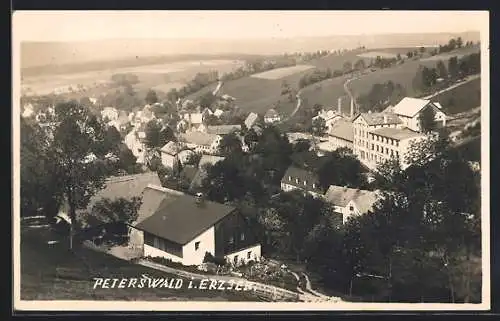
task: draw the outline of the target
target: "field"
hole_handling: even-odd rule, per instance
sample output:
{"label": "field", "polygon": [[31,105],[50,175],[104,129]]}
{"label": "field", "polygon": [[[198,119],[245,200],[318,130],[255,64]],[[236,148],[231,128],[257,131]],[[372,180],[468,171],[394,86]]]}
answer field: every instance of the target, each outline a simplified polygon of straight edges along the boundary
{"label": "field", "polygon": [[[356,79],[350,82],[348,86],[355,97],[368,93],[374,84],[386,82],[390,80],[403,86],[406,90],[408,96],[414,96],[417,94],[413,89],[412,82],[418,68],[421,65],[429,67],[435,67],[438,60],[442,59],[447,64],[446,60],[450,54],[436,55],[433,60],[408,60],[400,65],[367,73]],[[349,112],[350,108],[349,101],[343,87],[346,78],[338,77],[340,78],[330,79],[308,86],[302,90],[303,96],[307,100],[310,105],[319,104],[330,107],[337,108],[337,98],[343,97],[342,108],[343,112]],[[465,48],[451,54],[457,56],[477,52],[476,48]],[[465,107],[452,108],[455,110],[464,110],[470,107],[473,102],[459,103],[458,97],[455,102]],[[438,100],[443,100],[454,92],[461,92],[461,89],[456,91],[452,90],[449,94],[444,93]],[[476,100],[474,97],[464,96],[462,99],[467,101]],[[398,49],[392,49],[394,52],[407,50],[410,48],[400,48]],[[466,92],[470,93],[469,88]],[[383,50],[377,50],[378,53]]]}
{"label": "field", "polygon": [[279,68],[259,73],[251,75],[251,77],[253,77],[261,79],[278,80],[288,76],[290,76],[296,73],[308,70],[316,67],[312,66],[306,65],[297,65],[295,66],[294,66]]}
{"label": "field", "polygon": [[358,57],[363,58],[374,59],[378,57],[389,59],[393,58],[397,58],[397,54],[387,52],[375,51],[371,51],[369,52],[363,53],[358,55]]}
{"label": "field", "polygon": [[166,64],[147,65],[130,67],[105,69],[87,72],[81,72],[38,76],[24,77],[21,82],[23,89],[29,88],[31,92],[38,94],[48,94],[56,88],[66,88],[69,86],[76,88],[78,84],[91,88],[89,92],[97,96],[105,91],[101,88],[94,88],[100,83],[105,83],[109,82],[113,74],[124,73],[129,73],[136,74],[139,78],[139,83],[135,85],[135,89],[140,91],[154,88],[158,90],[167,91],[172,88],[179,88],[194,77],[196,73],[216,70],[220,73],[229,72],[241,66],[242,61],[222,60],[202,60],[198,61],[188,61],[174,62]]}
{"label": "field", "polygon": [[440,94],[433,98],[434,101],[438,101],[443,107],[447,114],[455,114],[470,110],[479,106],[481,106],[481,78],[478,78],[465,83],[462,85]]}
{"label": "field", "polygon": [[[139,278],[143,274],[160,278],[170,278],[175,276],[124,261],[107,254],[86,249],[80,249],[74,254],[69,252],[65,246],[58,244],[48,246],[43,240],[51,238],[48,230],[37,229],[22,231],[21,244],[21,300],[112,300],[129,301],[133,300],[156,301],[202,300],[219,301],[250,301],[249,295],[238,292],[208,291],[189,289],[185,286],[180,289],[152,288],[128,288],[111,290],[107,289],[93,289],[93,278],[97,277],[126,278]],[[41,233],[46,234],[41,238]],[[253,297],[253,301],[259,300]]]}

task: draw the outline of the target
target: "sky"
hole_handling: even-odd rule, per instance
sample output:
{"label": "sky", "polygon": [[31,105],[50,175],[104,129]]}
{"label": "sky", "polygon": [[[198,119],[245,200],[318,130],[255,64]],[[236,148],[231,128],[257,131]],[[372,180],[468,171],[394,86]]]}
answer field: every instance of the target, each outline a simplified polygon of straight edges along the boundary
{"label": "sky", "polygon": [[154,38],[198,38],[233,39],[287,37],[311,37],[339,35],[350,35],[394,33],[423,33],[479,31],[488,17],[487,11],[339,11],[22,11],[14,12],[12,29],[15,37],[21,41],[89,41],[111,39]]}

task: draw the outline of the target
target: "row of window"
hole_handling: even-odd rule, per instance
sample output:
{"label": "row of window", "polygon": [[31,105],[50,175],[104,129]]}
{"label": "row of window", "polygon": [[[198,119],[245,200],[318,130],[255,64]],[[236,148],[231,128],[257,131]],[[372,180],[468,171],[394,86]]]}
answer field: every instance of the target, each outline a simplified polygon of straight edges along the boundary
{"label": "row of window", "polygon": [[[298,177],[297,179],[296,177],[295,182],[296,184],[300,184]],[[305,179],[303,182],[304,187],[305,186],[307,186],[307,182]],[[294,181],[293,180],[291,176],[288,176],[288,180],[290,181]],[[316,188],[316,184],[314,182],[312,185],[313,188]]]}
{"label": "row of window", "polygon": [[372,139],[378,141],[379,141],[382,143],[398,146],[399,146],[399,141],[395,140],[391,138],[384,137],[373,134],[372,135]]}
{"label": "row of window", "polygon": [[398,157],[399,157],[399,153],[397,150],[393,150],[386,147],[385,148],[382,146],[376,145],[372,143],[371,146],[371,150],[378,151],[376,152],[384,153],[384,149],[385,150],[385,154],[393,156],[394,154]]}

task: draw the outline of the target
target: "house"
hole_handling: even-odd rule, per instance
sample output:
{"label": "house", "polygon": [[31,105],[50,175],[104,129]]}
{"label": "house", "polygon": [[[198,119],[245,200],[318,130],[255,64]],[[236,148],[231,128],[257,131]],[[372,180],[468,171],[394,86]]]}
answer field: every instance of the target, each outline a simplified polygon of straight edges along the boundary
{"label": "house", "polygon": [[245,220],[236,208],[207,200],[200,196],[195,197],[186,195],[179,195],[162,200],[155,208],[150,216],[134,224],[133,228],[142,232],[144,241],[142,250],[143,256],[162,257],[186,265],[199,265],[203,263],[206,253],[211,253],[214,257],[223,258],[236,266],[251,261],[259,261],[261,256],[261,247]]}
{"label": "house", "polygon": [[146,147],[144,143],[145,137],[145,131],[139,131],[134,128],[125,136],[124,141],[125,145],[130,149],[132,153],[137,159],[137,163],[144,164],[145,162]]}
{"label": "house", "polygon": [[116,108],[110,107],[106,107],[101,111],[101,115],[103,119],[107,119],[109,121],[113,121],[118,119],[118,112]]}
{"label": "house", "polygon": [[437,125],[444,127],[446,124],[446,114],[442,111],[442,107],[439,103],[431,102],[430,100],[406,97],[393,107],[393,113],[397,115],[402,121],[403,125],[412,130],[417,132],[421,131],[420,124],[420,117],[423,112],[427,109],[432,109],[434,113],[434,119]]}
{"label": "house", "polygon": [[292,165],[288,168],[283,177],[281,181],[281,191],[287,192],[298,189],[308,193],[315,197],[319,197],[322,193],[319,183],[319,178],[313,173],[304,169],[299,168]]}
{"label": "house", "polygon": [[178,155],[182,148],[179,144],[173,141],[166,143],[160,150],[161,155],[161,159],[162,165],[168,168],[173,169],[174,165],[179,159]]}
{"label": "house", "polygon": [[203,124],[204,117],[204,113],[198,112],[194,112],[196,113],[186,113],[183,115],[183,119],[187,122],[187,129],[192,130],[198,130]]}
{"label": "house", "polygon": [[328,189],[324,196],[325,200],[333,206],[334,211],[342,216],[342,223],[345,223],[350,216],[361,215],[366,213],[373,209],[373,206],[380,197],[378,192],[350,188],[346,187],[331,185]]}
{"label": "house", "polygon": [[273,124],[271,123],[279,122],[281,119],[280,115],[279,115],[275,109],[270,109],[265,113],[264,118],[264,122],[268,124]]}
{"label": "house", "polygon": [[126,129],[126,128],[129,123],[129,118],[126,113],[127,112],[121,111],[119,111],[118,116],[119,117],[115,120],[112,120],[107,123],[108,126],[112,126],[116,128],[118,131],[122,131]]}
{"label": "house", "polygon": [[247,117],[244,122],[245,125],[247,129],[249,129],[257,123],[259,116],[259,115],[253,112],[251,112]]}
{"label": "house", "polygon": [[343,118],[343,117],[334,110],[326,110],[322,109],[318,114],[318,115],[312,118],[314,120],[320,118],[322,118],[325,122],[325,126],[326,124],[327,131],[329,131],[334,123],[339,120]]}
{"label": "house", "polygon": [[189,148],[196,152],[204,154],[216,154],[218,151],[219,145],[223,137],[219,135],[199,132],[187,132],[181,135],[180,134],[180,139],[188,149]]}
{"label": "house", "polygon": [[352,150],[353,148],[354,132],[353,123],[342,119],[339,119],[333,124],[328,132],[328,141],[329,145],[333,148],[333,150],[344,147]]}
{"label": "house", "polygon": [[213,113],[213,115],[217,117],[218,118],[220,118],[224,113],[225,112],[221,109],[217,108]]}
{"label": "house", "polygon": [[221,135],[221,136],[240,131],[241,129],[241,125],[219,125],[215,126],[207,126],[206,129],[206,133],[210,134]]}
{"label": "house", "polygon": [[27,118],[31,117],[34,113],[34,108],[32,104],[30,103],[24,105],[23,110],[22,116],[23,118]]}

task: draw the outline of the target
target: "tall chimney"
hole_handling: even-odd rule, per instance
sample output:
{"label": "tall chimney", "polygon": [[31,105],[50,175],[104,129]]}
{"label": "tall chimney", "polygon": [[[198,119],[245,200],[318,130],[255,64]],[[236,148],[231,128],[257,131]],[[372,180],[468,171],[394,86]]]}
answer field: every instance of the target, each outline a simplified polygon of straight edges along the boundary
{"label": "tall chimney", "polygon": [[350,116],[353,117],[354,115],[354,100],[351,96],[350,112]]}
{"label": "tall chimney", "polygon": [[339,97],[338,100],[338,114],[341,115],[342,113],[341,111],[342,97]]}
{"label": "tall chimney", "polygon": [[384,114],[383,117],[384,124],[387,124],[388,120],[387,115]]}

